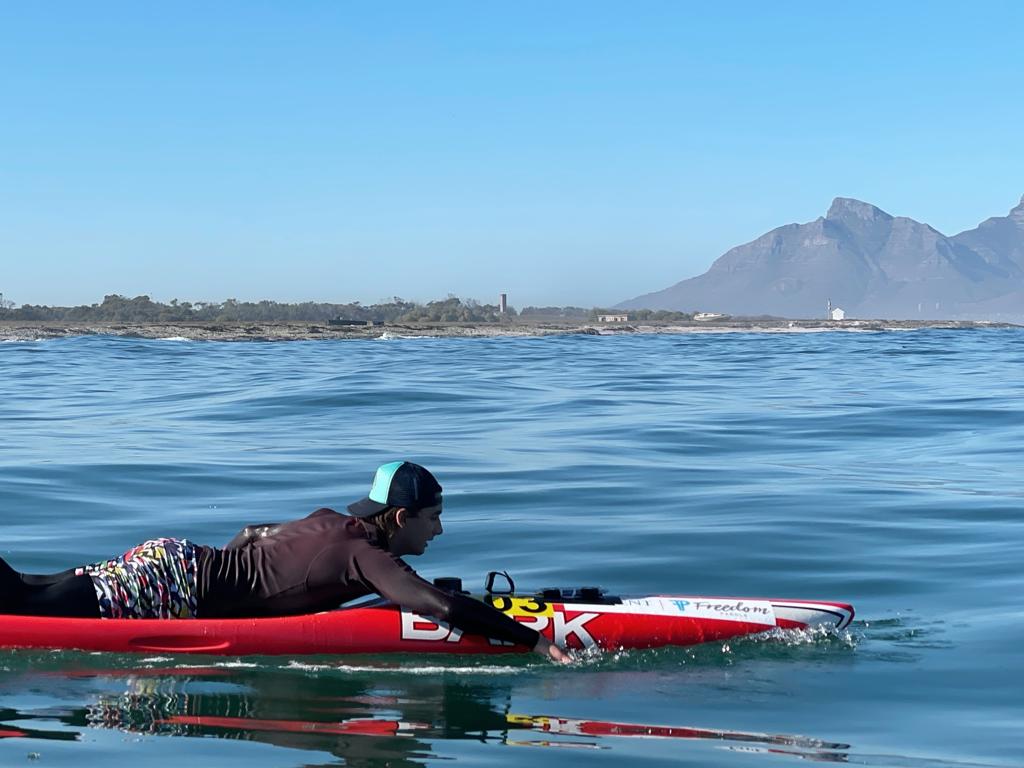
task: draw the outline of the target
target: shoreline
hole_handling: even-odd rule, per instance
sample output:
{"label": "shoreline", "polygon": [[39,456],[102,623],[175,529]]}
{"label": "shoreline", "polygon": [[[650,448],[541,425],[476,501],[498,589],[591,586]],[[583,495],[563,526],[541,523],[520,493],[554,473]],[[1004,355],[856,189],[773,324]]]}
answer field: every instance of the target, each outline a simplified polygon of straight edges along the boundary
{"label": "shoreline", "polygon": [[458,338],[531,337],[566,335],[593,335],[606,336],[627,335],[750,332],[901,331],[931,329],[958,330],[1024,327],[1004,322],[971,321],[839,320],[763,320],[691,321],[664,323],[538,323],[520,322],[498,323],[417,323],[340,326],[309,322],[167,323],[117,323],[42,321],[0,321],[0,341],[30,341],[81,336],[109,335],[130,338],[199,341],[280,341],[358,339],[390,339],[420,337]]}

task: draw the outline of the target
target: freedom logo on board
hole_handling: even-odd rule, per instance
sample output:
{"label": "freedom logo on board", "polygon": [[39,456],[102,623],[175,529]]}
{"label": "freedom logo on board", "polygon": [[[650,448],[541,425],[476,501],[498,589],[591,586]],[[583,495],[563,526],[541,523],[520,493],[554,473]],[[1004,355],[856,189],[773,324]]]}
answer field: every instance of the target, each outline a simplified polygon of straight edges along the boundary
{"label": "freedom logo on board", "polygon": [[657,615],[673,615],[704,619],[736,621],[774,626],[776,622],[774,608],[769,601],[728,598],[724,599],[691,597],[653,597],[623,600],[622,606],[627,610]]}

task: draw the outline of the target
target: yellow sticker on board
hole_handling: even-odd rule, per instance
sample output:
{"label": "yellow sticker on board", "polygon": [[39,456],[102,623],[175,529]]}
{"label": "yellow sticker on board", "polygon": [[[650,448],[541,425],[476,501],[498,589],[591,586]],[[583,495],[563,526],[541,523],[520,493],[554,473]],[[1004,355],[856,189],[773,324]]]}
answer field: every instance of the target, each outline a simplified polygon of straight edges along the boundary
{"label": "yellow sticker on board", "polygon": [[552,605],[540,599],[529,597],[517,597],[506,595],[489,595],[486,599],[491,606],[511,616],[542,616],[551,617],[554,613]]}

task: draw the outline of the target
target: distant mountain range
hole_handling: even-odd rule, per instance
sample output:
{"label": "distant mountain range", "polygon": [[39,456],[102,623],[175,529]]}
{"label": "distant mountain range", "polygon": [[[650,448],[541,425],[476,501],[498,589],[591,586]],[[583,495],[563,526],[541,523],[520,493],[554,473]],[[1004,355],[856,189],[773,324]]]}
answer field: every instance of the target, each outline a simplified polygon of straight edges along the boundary
{"label": "distant mountain range", "polygon": [[666,289],[622,302],[617,307],[719,312],[735,315],[771,315],[796,318],[826,317],[828,301],[845,310],[848,318],[935,319],[982,319],[1024,322],[1024,198],[1007,216],[988,219],[973,229],[948,237],[928,225],[905,217],[895,217],[870,204],[848,198],[835,198],[826,215],[810,223],[784,225],[725,253],[702,275],[682,281]]}

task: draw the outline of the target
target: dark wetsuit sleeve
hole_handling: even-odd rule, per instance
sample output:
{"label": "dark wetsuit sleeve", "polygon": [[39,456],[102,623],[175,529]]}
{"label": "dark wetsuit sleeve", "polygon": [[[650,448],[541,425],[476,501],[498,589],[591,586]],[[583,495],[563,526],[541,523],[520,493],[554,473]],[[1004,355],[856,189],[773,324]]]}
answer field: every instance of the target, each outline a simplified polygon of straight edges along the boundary
{"label": "dark wetsuit sleeve", "polygon": [[478,600],[462,595],[448,593],[437,588],[420,577],[400,559],[381,549],[369,546],[355,558],[355,563],[365,584],[383,597],[421,615],[444,621],[466,632],[527,646],[533,648],[539,640],[538,632]]}

